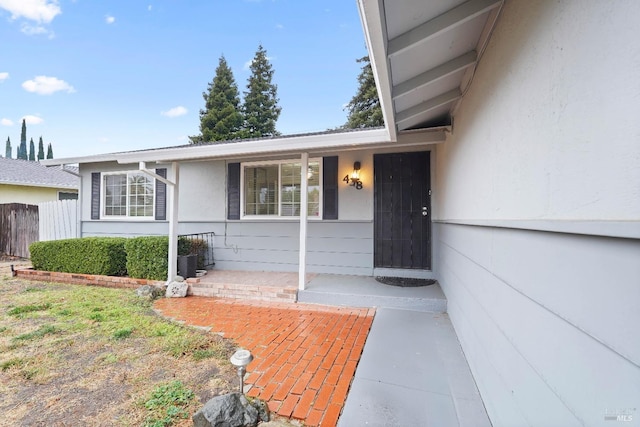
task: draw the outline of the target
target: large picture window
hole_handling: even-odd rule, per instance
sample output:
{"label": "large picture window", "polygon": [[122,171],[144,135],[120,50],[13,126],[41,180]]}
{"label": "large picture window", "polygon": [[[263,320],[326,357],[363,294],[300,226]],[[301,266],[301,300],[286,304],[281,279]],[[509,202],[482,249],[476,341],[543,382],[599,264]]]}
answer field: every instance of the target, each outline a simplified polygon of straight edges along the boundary
{"label": "large picture window", "polygon": [[103,174],[103,216],[108,217],[130,217],[145,218],[154,216],[154,204],[155,180],[140,172],[124,172],[122,173],[113,173]]}
{"label": "large picture window", "polygon": [[[278,217],[299,217],[300,213],[301,189],[301,162],[276,161],[265,163],[248,163],[243,165],[243,194],[244,206],[243,213],[245,217],[257,217],[261,216]],[[321,173],[320,160],[312,159],[305,174],[308,181],[308,216],[321,218]]]}

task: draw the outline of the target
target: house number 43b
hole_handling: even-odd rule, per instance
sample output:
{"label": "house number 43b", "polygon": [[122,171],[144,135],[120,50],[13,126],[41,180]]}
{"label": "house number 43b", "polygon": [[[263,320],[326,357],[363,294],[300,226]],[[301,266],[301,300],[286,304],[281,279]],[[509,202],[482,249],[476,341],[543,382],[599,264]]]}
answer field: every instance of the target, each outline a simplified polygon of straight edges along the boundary
{"label": "house number 43b", "polygon": [[361,190],[363,187],[362,181],[358,178],[354,178],[349,176],[350,175],[346,175],[343,179],[344,182],[351,186],[354,186],[357,190]]}

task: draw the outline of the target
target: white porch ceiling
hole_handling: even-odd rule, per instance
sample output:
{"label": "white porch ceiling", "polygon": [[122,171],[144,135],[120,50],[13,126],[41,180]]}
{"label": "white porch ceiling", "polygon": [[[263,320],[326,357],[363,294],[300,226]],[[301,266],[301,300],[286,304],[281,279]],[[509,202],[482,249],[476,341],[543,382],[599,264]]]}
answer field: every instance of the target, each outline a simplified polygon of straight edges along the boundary
{"label": "white porch ceiling", "polygon": [[477,62],[485,47],[503,2],[498,0],[358,0],[360,12],[385,119],[393,139],[402,131],[450,125],[452,112],[469,84]]}

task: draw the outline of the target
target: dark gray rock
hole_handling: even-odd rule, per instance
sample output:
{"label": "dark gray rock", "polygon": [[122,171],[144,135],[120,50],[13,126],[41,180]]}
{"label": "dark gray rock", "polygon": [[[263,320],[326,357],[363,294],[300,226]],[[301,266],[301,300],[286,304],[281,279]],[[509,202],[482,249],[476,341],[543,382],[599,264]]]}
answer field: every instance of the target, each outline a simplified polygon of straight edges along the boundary
{"label": "dark gray rock", "polygon": [[212,398],[197,412],[192,416],[194,427],[256,427],[260,421],[269,421],[269,415],[267,405],[258,399],[254,399],[251,403],[243,394],[237,392]]}
{"label": "dark gray rock", "polygon": [[164,289],[153,285],[145,285],[137,288],[136,293],[138,297],[145,298],[152,300],[164,295],[165,291]]}

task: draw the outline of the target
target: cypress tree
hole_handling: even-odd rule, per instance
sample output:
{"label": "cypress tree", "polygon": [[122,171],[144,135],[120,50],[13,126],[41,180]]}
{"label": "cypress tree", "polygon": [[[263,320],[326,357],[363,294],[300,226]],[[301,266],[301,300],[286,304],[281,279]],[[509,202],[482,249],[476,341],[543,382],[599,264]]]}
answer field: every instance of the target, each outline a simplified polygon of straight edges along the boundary
{"label": "cypress tree", "polygon": [[369,57],[366,56],[356,61],[364,64],[358,77],[359,86],[356,93],[347,106],[348,114],[347,122],[343,127],[352,129],[384,126],[384,121]]}
{"label": "cypress tree", "polygon": [[205,108],[200,110],[200,118],[201,122],[200,127],[201,134],[199,135],[190,137],[191,143],[232,140],[241,137],[240,132],[242,124],[242,117],[239,107],[240,100],[237,86],[232,71],[228,65],[224,56],[220,56],[218,68],[217,66],[215,76],[212,82],[208,84],[208,92],[203,92],[202,95],[205,101]]}
{"label": "cypress tree", "polygon": [[47,153],[47,159],[53,159],[53,152],[51,143],[48,144]]}
{"label": "cypress tree", "polygon": [[43,159],[44,159],[44,148],[42,136],[41,136],[39,140],[38,148],[37,159],[39,161]]}
{"label": "cypress tree", "polygon": [[32,137],[30,140],[30,141],[28,160],[33,161],[37,160],[36,159],[36,156],[34,142]]}
{"label": "cypress tree", "polygon": [[8,137],[6,142],[5,155],[6,158],[12,158],[12,149],[10,139],[10,137]]}
{"label": "cypress tree", "polygon": [[22,122],[21,139],[20,146],[18,147],[17,158],[20,159],[27,160],[28,158],[27,148],[26,143],[26,122],[24,118]]}
{"label": "cypress tree", "polygon": [[251,64],[251,74],[248,80],[247,90],[244,94],[244,103],[243,107],[244,121],[244,129],[243,136],[252,138],[259,137],[280,135],[276,128],[276,123],[282,108],[278,106],[277,89],[277,85],[273,84],[272,80],[274,72],[262,45],[259,45]]}

